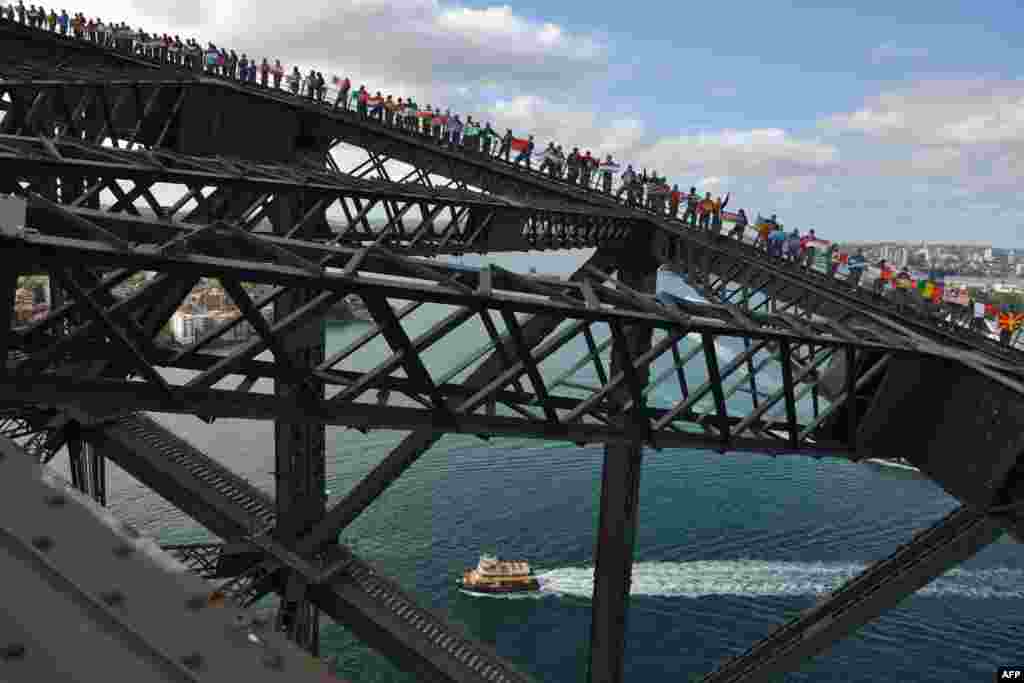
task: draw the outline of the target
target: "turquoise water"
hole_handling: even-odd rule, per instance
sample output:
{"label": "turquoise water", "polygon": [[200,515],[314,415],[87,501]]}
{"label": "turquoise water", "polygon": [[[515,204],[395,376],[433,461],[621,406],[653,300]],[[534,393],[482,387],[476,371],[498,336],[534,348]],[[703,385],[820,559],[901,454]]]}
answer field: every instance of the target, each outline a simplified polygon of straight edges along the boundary
{"label": "turquoise water", "polygon": [[[627,680],[673,683],[712,669],[723,658],[740,652],[796,611],[812,605],[814,599],[955,507],[956,502],[916,473],[832,460],[667,449],[646,455],[641,480],[640,519],[628,629]],[[496,439],[487,444],[472,436],[446,436],[342,534],[361,554],[381,566],[416,595],[545,681],[582,681],[589,635],[591,574],[603,450],[517,439]],[[796,681],[989,681],[996,666],[1023,659],[1024,562],[1019,547],[1003,540],[786,679]],[[223,419],[210,426],[186,416],[157,417],[260,487],[272,491],[272,424]],[[207,538],[195,523],[121,472],[111,474],[110,506],[121,516],[166,543]],[[515,599],[466,595],[455,588],[455,578],[475,563],[481,549],[529,560],[545,582],[541,596]],[[327,435],[329,505],[338,500],[403,437],[399,432],[358,433],[329,427]],[[336,658],[338,673],[354,681],[412,681],[334,624],[324,624],[323,654]],[[438,348],[429,362],[439,368],[486,339],[481,331],[466,330],[464,337]],[[360,325],[329,327],[329,353],[360,333]],[[367,370],[384,356],[379,345],[362,353],[355,365]],[[668,382],[657,390],[657,404],[669,404],[678,394]],[[437,318],[435,310],[416,323],[424,327]],[[727,343],[719,351],[724,356],[736,352]],[[567,355],[545,371],[556,371]]]}

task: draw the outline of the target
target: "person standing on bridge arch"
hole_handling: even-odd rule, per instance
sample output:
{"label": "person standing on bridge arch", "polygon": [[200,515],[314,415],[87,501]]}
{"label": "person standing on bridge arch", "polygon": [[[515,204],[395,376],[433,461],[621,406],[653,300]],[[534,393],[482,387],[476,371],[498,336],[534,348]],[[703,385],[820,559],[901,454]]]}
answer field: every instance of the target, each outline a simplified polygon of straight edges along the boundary
{"label": "person standing on bridge arch", "polygon": [[365,88],[365,85],[361,85],[359,90],[355,93],[354,98],[357,104],[357,113],[360,117],[365,118],[368,116],[368,101],[369,95]]}
{"label": "person standing on bridge arch", "polygon": [[497,156],[500,158],[503,157],[506,163],[510,163],[510,156],[513,134],[511,129],[507,129],[506,133],[502,138],[499,151]]}
{"label": "person standing on bridge arch", "polygon": [[669,216],[673,218],[677,218],[680,204],[682,199],[682,195],[678,188],[678,184],[674,184],[672,190],[669,195]]}
{"label": "person standing on bridge arch", "polygon": [[724,202],[720,196],[715,200],[713,201],[712,214],[712,230],[715,235],[720,235],[723,227],[722,212],[728,204],[731,195],[728,192],[724,200]]}
{"label": "person standing on bridge arch", "polygon": [[268,84],[271,68],[267,58],[264,57],[259,67],[260,75],[260,84],[264,89],[268,88]]}
{"label": "person standing on bridge arch", "polygon": [[700,199],[695,187],[691,187],[690,191],[686,198],[687,205],[683,217],[683,223],[695,228],[697,225],[697,216]]}
{"label": "person standing on bridge arch", "polygon": [[612,191],[612,179],[613,169],[617,168],[611,154],[608,154],[601,172],[602,178],[602,188],[604,193],[610,195]]}
{"label": "person standing on bridge arch", "polygon": [[531,170],[531,156],[533,152],[535,144],[533,135],[529,135],[527,142],[526,147],[520,151],[515,160],[514,165],[519,166],[520,161],[524,161],[527,169]]}
{"label": "person standing on bridge arch", "polygon": [[[301,74],[297,66],[293,66],[293,71],[289,74],[288,81],[288,85],[290,90],[293,95],[298,95],[301,81]],[[243,53],[243,59],[246,57]]]}
{"label": "person standing on bridge arch", "polygon": [[747,216],[742,208],[738,210],[737,216],[732,229],[730,232],[730,237],[734,237],[738,241],[742,242],[744,237],[748,221]]}
{"label": "person standing on bridge arch", "polygon": [[712,200],[710,192],[706,192],[705,198],[701,200],[698,207],[699,215],[699,227],[703,230],[710,230],[710,223],[712,214],[714,210],[714,201]]}
{"label": "person standing on bridge arch", "polygon": [[442,130],[445,122],[444,117],[439,107],[435,111],[431,123],[432,130],[431,135],[433,141],[440,145],[442,142]]}
{"label": "person standing on bridge arch", "polygon": [[347,112],[349,104],[348,98],[351,87],[351,80],[346,76],[339,82],[335,77],[335,83],[338,87],[338,91],[334,105],[335,110],[339,107],[339,103]]}
{"label": "person standing on bridge arch", "polygon": [[388,94],[384,103],[384,121],[386,125],[393,126],[394,120],[395,103],[391,94]]}
{"label": "person standing on bridge arch", "polygon": [[454,147],[459,147],[462,141],[461,138],[464,126],[459,114],[455,114],[449,123],[450,144]]}
{"label": "person standing on bridge arch", "polygon": [[274,89],[281,89],[281,82],[284,75],[284,69],[279,59],[275,59],[275,63],[272,70],[274,85]]}

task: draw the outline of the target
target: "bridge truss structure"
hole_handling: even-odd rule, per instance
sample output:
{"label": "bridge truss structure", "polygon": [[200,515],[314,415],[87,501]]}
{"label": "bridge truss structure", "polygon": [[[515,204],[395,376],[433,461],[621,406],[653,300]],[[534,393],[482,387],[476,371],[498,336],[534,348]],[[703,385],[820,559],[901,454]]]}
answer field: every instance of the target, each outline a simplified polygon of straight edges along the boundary
{"label": "bridge truss structure", "polygon": [[[281,597],[273,629],[315,655],[323,612],[400,666],[429,681],[532,681],[535,677],[446,620],[338,539],[340,534],[443,435],[453,433],[605,444],[589,665],[591,683],[620,683],[643,448],[694,448],[863,460],[898,449],[963,506],[707,677],[706,681],[755,681],[795,668],[1007,532],[1019,540],[1024,369],[1018,351],[821,273],[769,258],[749,245],[700,232],[661,212],[625,207],[612,197],[284,94],[185,71],[5,22],[0,29],[0,202],[0,288],[8,312],[0,342],[0,445],[7,459],[46,463],[66,451],[81,506],[94,512],[106,502],[105,462],[113,462],[208,529],[220,542],[169,546],[165,550],[218,586],[215,594],[244,609],[271,593]],[[142,412],[274,420],[276,488],[271,497]],[[339,502],[328,509],[324,492],[324,425],[362,430],[399,429],[409,435]],[[42,578],[32,590],[51,591],[101,564],[59,560],[33,538],[13,496],[2,524],[6,564]],[[440,256],[569,248],[593,249],[593,255],[568,279],[456,266]],[[159,333],[199,282],[219,280],[239,312],[185,347],[168,344]],[[321,320],[350,294],[360,297],[372,321],[364,335],[328,356]],[[12,313],[19,275],[49,274],[55,302],[44,318],[17,325]],[[194,652],[176,657],[161,650],[154,680],[203,680]],[[654,292],[659,267],[678,272],[709,301],[702,304]],[[244,323],[256,334],[224,354],[211,352],[212,345]],[[435,350],[465,337],[480,340],[456,361],[441,362]],[[388,356],[371,368],[353,362],[360,349],[385,344]],[[105,621],[120,607],[86,592],[79,595]],[[138,613],[136,627],[117,631],[129,654],[144,622]],[[117,288],[140,272],[148,279],[127,295]],[[167,636],[144,631],[151,651]],[[22,469],[10,477],[38,478],[37,470]],[[253,390],[259,380],[271,380],[271,393]],[[44,637],[25,626],[27,643]],[[727,362],[720,350],[739,349]]]}

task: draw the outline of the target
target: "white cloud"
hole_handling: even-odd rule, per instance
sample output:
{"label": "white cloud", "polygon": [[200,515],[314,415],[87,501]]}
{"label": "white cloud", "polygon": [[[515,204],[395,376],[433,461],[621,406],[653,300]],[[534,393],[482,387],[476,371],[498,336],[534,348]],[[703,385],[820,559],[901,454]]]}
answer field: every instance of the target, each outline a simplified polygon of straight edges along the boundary
{"label": "white cloud", "polygon": [[611,119],[599,113],[587,111],[575,111],[563,105],[555,104],[541,97],[530,95],[499,101],[485,109],[484,121],[494,120],[501,129],[512,128],[518,135],[533,134],[540,145],[546,146],[548,141],[553,141],[566,147],[566,152],[575,146],[581,146],[581,152],[590,149],[593,154],[612,154],[619,157],[638,146],[644,134],[644,124],[637,119]]}
{"label": "white cloud", "polygon": [[686,135],[659,140],[643,149],[637,150],[640,157],[659,169],[674,170],[685,176],[736,176],[770,178],[801,177],[829,172],[839,161],[839,152],[836,147],[816,140],[798,138],[782,129],[727,130]]}
{"label": "white cloud", "polygon": [[827,127],[842,131],[852,131],[880,137],[894,137],[925,144],[971,144],[1009,142],[1024,142],[1024,81],[940,81],[923,83],[911,88],[882,94],[870,99],[856,111],[832,116],[823,122]]}
{"label": "white cloud", "polygon": [[[869,99],[855,111],[831,116],[821,122],[825,130],[863,135],[860,147],[867,151],[876,150],[878,159],[874,163],[874,172],[883,175],[924,176],[944,176],[952,183],[965,184],[974,191],[989,189],[1005,189],[1019,183],[1024,153],[1024,81],[998,81],[978,79],[923,82],[912,87],[881,94]],[[865,173],[872,162],[865,162]],[[896,153],[886,153],[887,148]]]}

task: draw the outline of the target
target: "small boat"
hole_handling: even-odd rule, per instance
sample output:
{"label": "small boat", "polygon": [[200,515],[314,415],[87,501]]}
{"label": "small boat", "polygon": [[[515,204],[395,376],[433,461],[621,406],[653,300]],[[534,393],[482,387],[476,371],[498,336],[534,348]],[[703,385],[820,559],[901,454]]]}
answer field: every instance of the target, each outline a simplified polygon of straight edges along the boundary
{"label": "small boat", "polygon": [[920,473],[920,469],[915,466],[910,461],[903,458],[871,458],[864,461],[881,466],[912,471]]}
{"label": "small boat", "polygon": [[532,592],[540,590],[539,580],[532,575],[527,561],[502,561],[493,556],[481,555],[477,567],[465,572],[461,581],[462,589],[474,592],[499,594]]}

